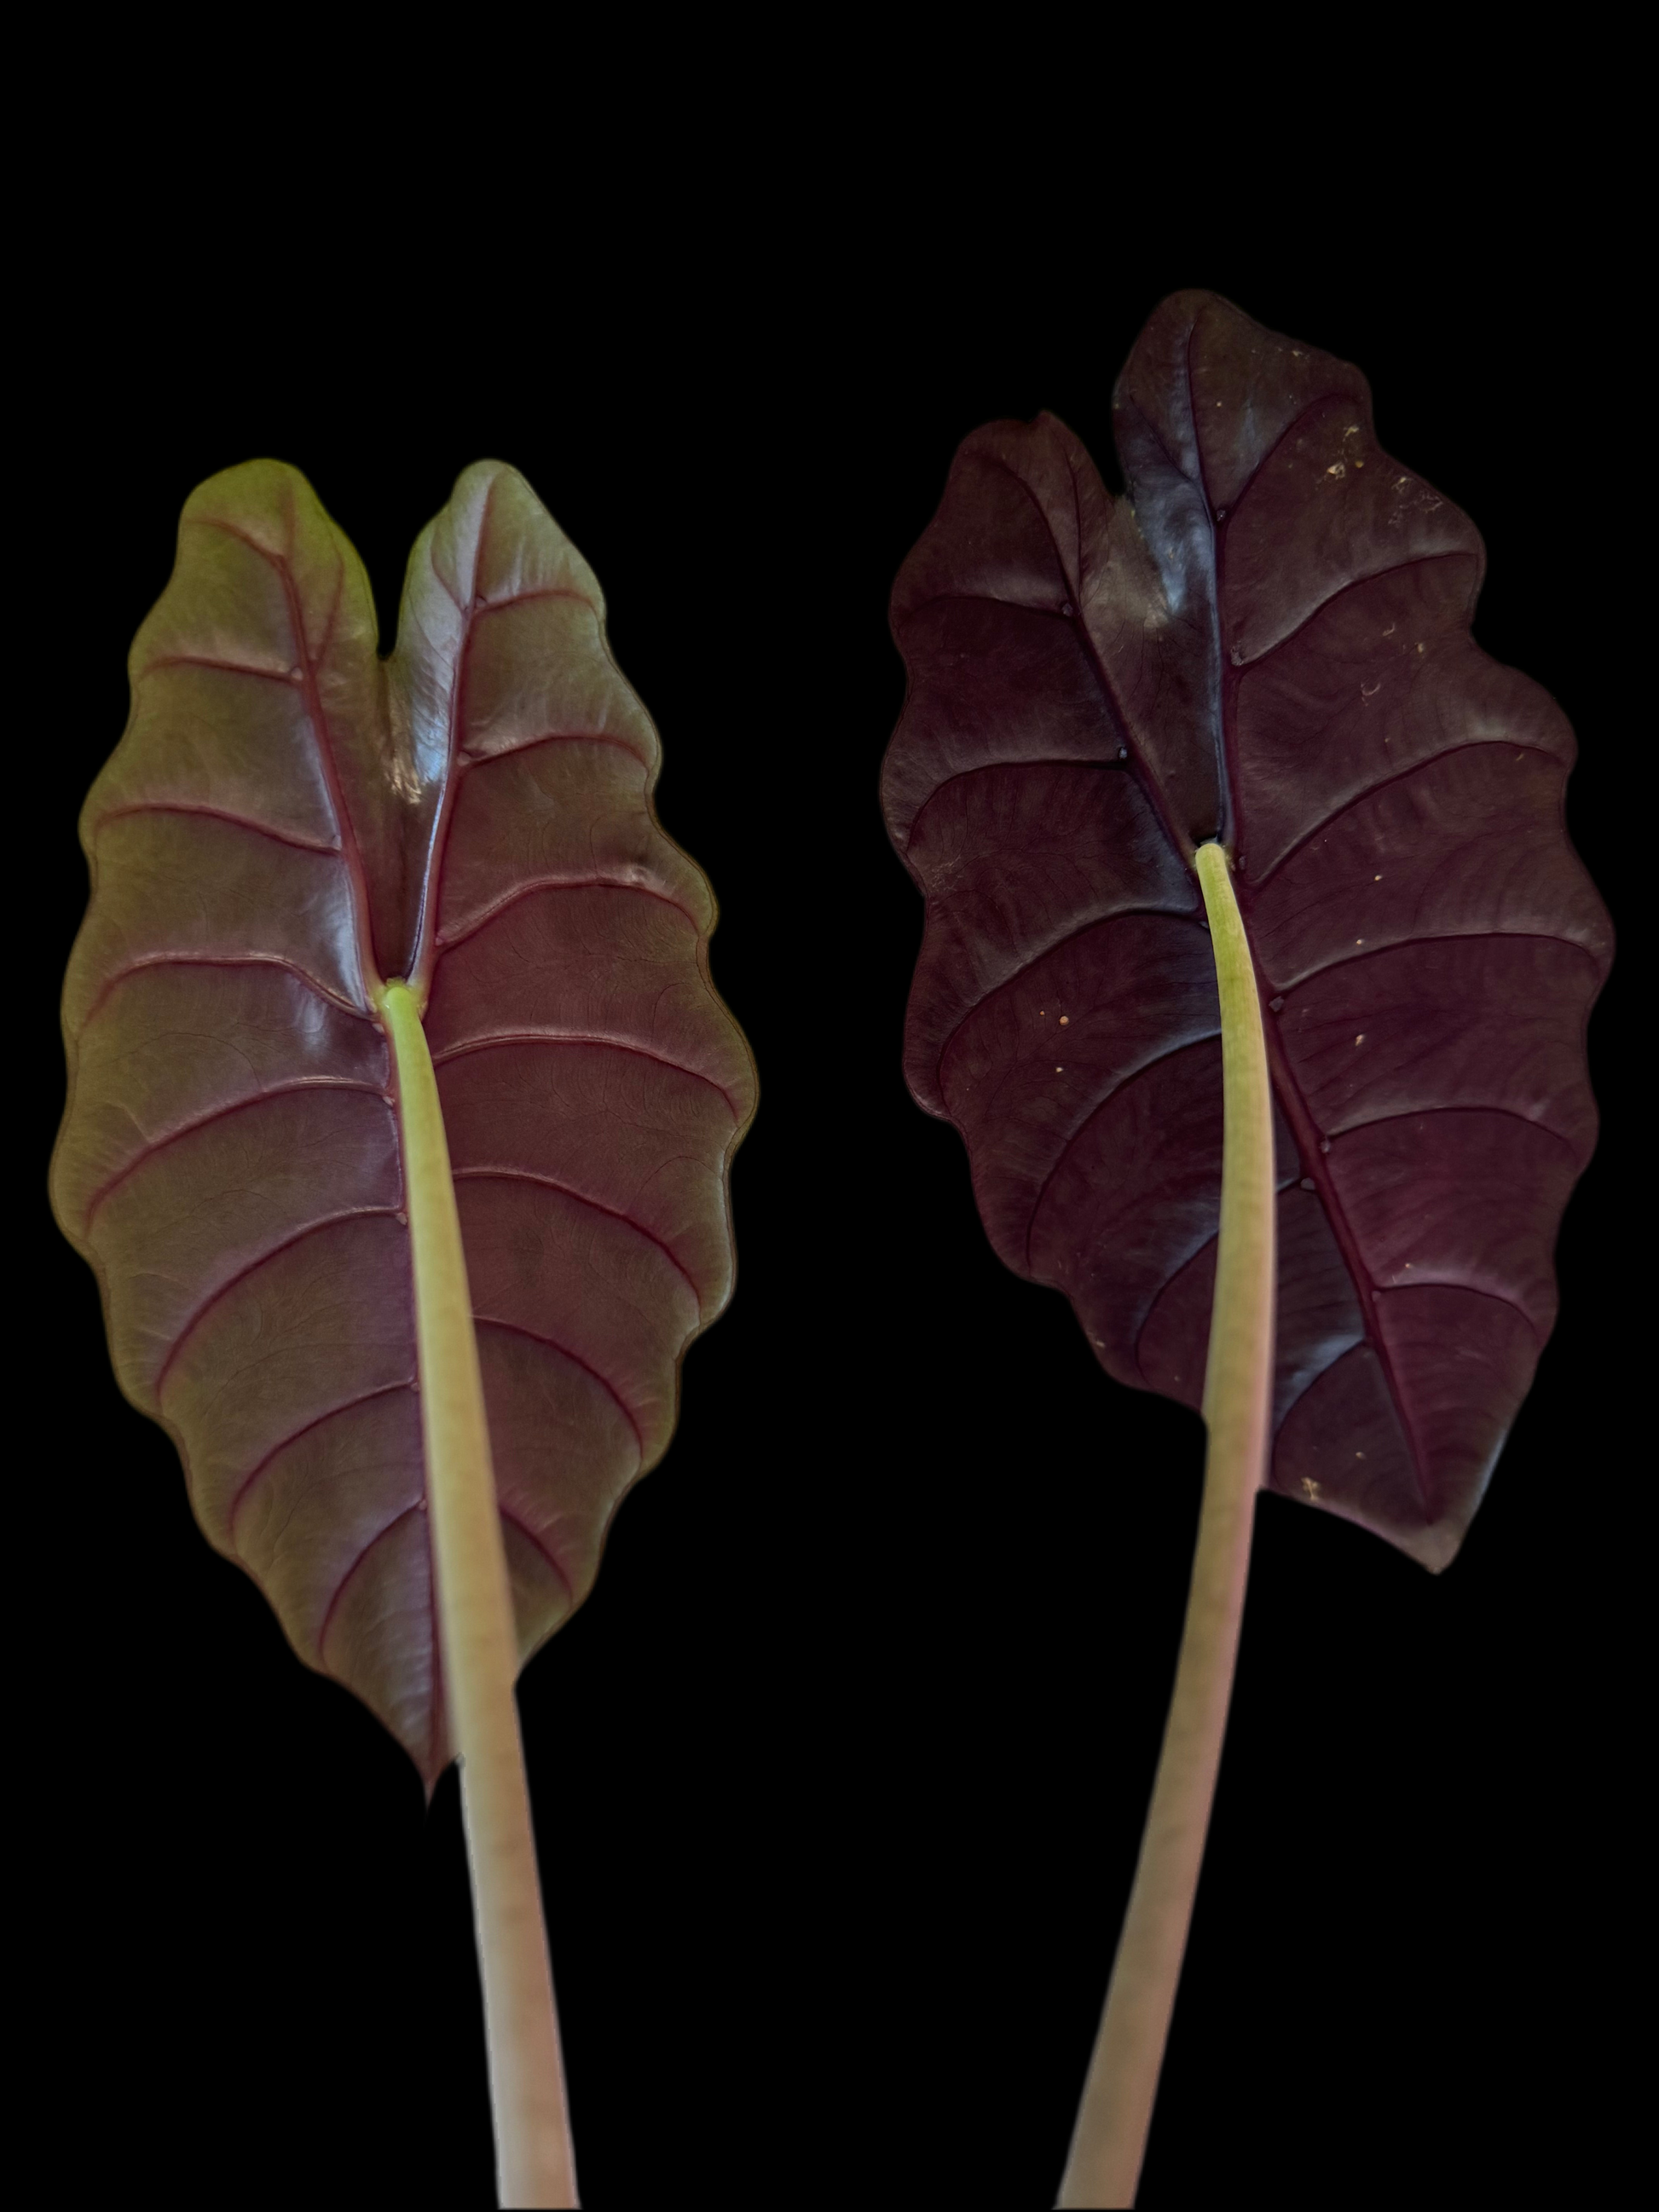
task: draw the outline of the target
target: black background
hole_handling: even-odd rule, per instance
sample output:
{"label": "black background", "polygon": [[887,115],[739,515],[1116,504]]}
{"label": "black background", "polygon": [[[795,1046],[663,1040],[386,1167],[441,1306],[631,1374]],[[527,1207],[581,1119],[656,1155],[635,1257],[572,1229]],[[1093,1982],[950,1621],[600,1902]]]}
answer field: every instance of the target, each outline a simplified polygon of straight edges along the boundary
{"label": "black background", "polygon": [[[362,1708],[295,1661],[261,1595],[194,1530],[173,1449],[114,1390],[92,1279],[49,1225],[41,1187],[62,1095],[54,996],[86,892],[74,815],[125,720],[125,645],[168,575],[178,507],[202,477],[258,453],[297,463],[364,555],[389,623],[409,544],[469,460],[496,455],[521,468],[599,571],[617,657],[663,732],[662,821],[708,872],[723,908],[713,969],[758,1060],[763,1105],[732,1176],[740,1279],[732,1309],[688,1358],[677,1442],[620,1512],[594,1597],[527,1672],[521,1697],[586,2204],[1051,2204],[1132,1868],[1178,1637],[1201,1463],[1196,1418],[1106,1380],[1064,1302],[1005,1273],[979,1230],[958,1139],[908,1100],[898,1046],[921,903],[884,841],[875,779],[902,691],[884,600],[964,434],[988,417],[1055,410],[1111,471],[1109,386],[1139,325],[1165,291],[1198,283],[1367,371],[1384,445],[1474,514],[1491,556],[1477,635],[1560,697],[1581,734],[1571,833],[1621,921],[1638,881],[1626,590],[1615,549],[1631,489],[1602,408],[1608,289],[1575,199],[1534,192],[1521,139],[1498,145],[1459,223],[1358,206],[1312,221],[1318,182],[1158,228],[1032,209],[949,223],[923,200],[896,226],[772,207],[754,179],[689,216],[665,180],[658,234],[609,248],[589,210],[492,230],[489,192],[411,244],[421,207],[360,283],[331,232],[220,234],[203,176],[97,260],[49,269],[26,450],[28,576],[19,605],[33,792],[12,851],[29,891],[23,1206],[41,1240],[23,1387],[51,1408],[17,1463],[16,1609],[41,1607],[19,1680],[40,2107],[90,2194],[138,2176],[173,2203],[487,2205],[493,2198],[483,2051],[454,1777],[426,1811],[413,1768]],[[1606,1133],[1562,1234],[1563,1316],[1462,1557],[1438,1580],[1357,1529],[1274,1499],[1262,1503],[1232,1730],[1140,2203],[1346,2207],[1595,2201],[1627,2090],[1617,2014],[1631,1803],[1614,1751],[1632,1470],[1614,1383],[1632,1164],[1628,950],[1591,1031]]]}

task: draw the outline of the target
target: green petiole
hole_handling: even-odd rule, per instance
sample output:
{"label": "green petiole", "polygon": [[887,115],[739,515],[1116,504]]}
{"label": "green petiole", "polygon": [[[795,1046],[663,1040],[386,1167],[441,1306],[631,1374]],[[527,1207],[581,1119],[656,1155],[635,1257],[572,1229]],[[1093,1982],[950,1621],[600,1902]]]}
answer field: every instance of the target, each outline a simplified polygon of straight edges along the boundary
{"label": "green petiole", "polygon": [[1203,1404],[1208,1438],[1200,1528],[1175,1686],[1137,1869],[1058,2202],[1061,2208],[1130,2208],[1138,2185],[1193,1908],[1223,1745],[1243,1615],[1256,1492],[1265,1480],[1274,1349],[1275,1213],[1272,1101],[1260,1002],[1249,948],[1222,846],[1210,842],[1195,854],[1217,967],[1223,1053],[1224,1153],[1216,1279]]}
{"label": "green petiole", "polygon": [[516,2208],[573,2208],[578,2203],[554,1996],[514,1692],[518,1650],[459,1217],[436,1081],[416,996],[404,982],[388,984],[380,1000],[395,1060],[413,1269],[422,1430],[446,1707],[452,1742],[459,1756],[484,2009],[501,2204]]}

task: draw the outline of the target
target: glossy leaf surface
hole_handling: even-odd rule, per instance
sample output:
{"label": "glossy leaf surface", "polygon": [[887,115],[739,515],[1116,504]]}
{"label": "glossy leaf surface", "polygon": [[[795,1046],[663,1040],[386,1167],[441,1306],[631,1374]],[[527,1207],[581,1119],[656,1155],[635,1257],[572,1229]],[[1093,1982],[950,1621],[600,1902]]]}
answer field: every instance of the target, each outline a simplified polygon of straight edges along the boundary
{"label": "glossy leaf surface", "polygon": [[1468,519],[1376,444],[1364,380],[1334,358],[1269,333],[1213,295],[1169,300],[1139,338],[1114,398],[1127,497],[1114,503],[1080,443],[1054,418],[988,426],[959,449],[940,509],[897,579],[892,619],[910,682],[883,776],[889,830],[927,900],[927,930],[908,1013],[906,1070],[917,1101],[963,1132],[987,1231],[1009,1266],[1070,1296],[1101,1362],[1120,1381],[1199,1404],[1208,1335],[1222,1139],[1217,996],[1192,850],[1213,836],[1228,845],[1267,1015],[1277,1114],[1279,1266],[1272,1488],[1356,1519],[1437,1569],[1458,1547],[1554,1319],[1553,1241],[1565,1201],[1595,1142],[1583,1031],[1612,951],[1607,915],[1566,839],[1561,805],[1574,740],[1559,708],[1530,680],[1488,659],[1469,634],[1485,556]]}
{"label": "glossy leaf surface", "polygon": [[52,1175],[59,1221],[99,1273],[121,1388],[176,1437],[203,1528],[265,1589],[299,1655],[362,1697],[431,1779],[448,1759],[436,1654],[399,1133],[379,986],[404,976],[422,993],[459,1205],[520,1647],[526,1656],[587,1593],[617,1502],[669,1441],[680,1355],[728,1297],[732,1270],[726,1171],[756,1097],[748,1050],[708,976],[714,905],[703,877],[655,823],[656,733],[608,654],[596,579],[520,477],[497,464],[473,466],[412,553],[394,654],[380,660],[370,586],[358,558],[295,471],[261,461],[210,479],[185,507],[174,575],[133,647],[131,722],[88,800],[82,827],[94,889],[64,988],[71,1095]]}

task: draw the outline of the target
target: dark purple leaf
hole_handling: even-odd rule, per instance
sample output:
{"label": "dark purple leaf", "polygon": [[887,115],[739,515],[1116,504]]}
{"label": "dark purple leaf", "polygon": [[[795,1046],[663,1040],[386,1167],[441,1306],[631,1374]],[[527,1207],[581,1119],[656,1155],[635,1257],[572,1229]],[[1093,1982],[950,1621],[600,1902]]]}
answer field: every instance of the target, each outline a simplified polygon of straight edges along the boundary
{"label": "dark purple leaf", "polygon": [[1228,844],[1258,967],[1278,1111],[1280,1266],[1272,1488],[1358,1520],[1437,1569],[1455,1554],[1554,1319],[1553,1237],[1595,1138],[1583,1031],[1612,952],[1607,914],[1565,837],[1561,801],[1574,740],[1560,709],[1534,683],[1486,658],[1469,635],[1484,556],[1468,519],[1376,444],[1364,380],[1332,357],[1269,333],[1213,295],[1184,293],[1153,315],[1118,384],[1114,417],[1128,494],[1114,504],[1079,443],[1054,417],[988,426],[959,449],[940,509],[897,579],[892,615],[910,686],[884,772],[889,830],[928,903],[907,1028],[906,1073],[919,1103],[962,1131],[987,1231],[1012,1268],[1067,1293],[1103,1366],[1121,1382],[1199,1403],[1208,1334],[1222,1133],[1217,999],[1191,852],[1212,836]]}

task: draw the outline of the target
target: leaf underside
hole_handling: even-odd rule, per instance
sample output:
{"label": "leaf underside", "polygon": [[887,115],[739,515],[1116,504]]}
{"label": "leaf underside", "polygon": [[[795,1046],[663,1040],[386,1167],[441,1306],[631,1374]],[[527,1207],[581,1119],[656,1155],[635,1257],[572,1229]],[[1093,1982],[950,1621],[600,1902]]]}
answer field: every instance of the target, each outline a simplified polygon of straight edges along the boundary
{"label": "leaf underside", "polygon": [[588,1592],[610,1518],[625,1489],[664,1452],[675,1417],[678,1358],[728,1297],[733,1270],[726,1172],[756,1097],[747,1048],[709,982],[706,945],[716,914],[705,878],[655,823],[656,732],[607,653],[598,582],[520,476],[496,463],[471,467],[411,555],[395,653],[381,662],[366,573],[297,471],[260,461],[210,479],[185,507],[174,575],[133,646],[129,730],[89,794],[82,827],[94,889],[64,988],[71,1092],[52,1175],[59,1223],[99,1273],[120,1386],[177,1439],[202,1528],[264,1588],[301,1658],[352,1688],[401,1740],[428,1783],[448,1760],[436,1644],[398,1113],[376,986],[399,976],[429,994],[425,1015],[456,1180],[520,1647],[526,1656]]}
{"label": "leaf underside", "polygon": [[907,1017],[906,1073],[918,1102],[961,1130],[986,1230],[1009,1267],[1070,1297],[1101,1363],[1117,1380],[1199,1405],[1209,1330],[1222,1136],[1218,1003],[1192,849],[1217,836],[1229,848],[1266,1013],[1276,1109],[1279,1265],[1271,1488],[1358,1521],[1437,1570],[1460,1545],[1554,1319],[1553,1237],[1595,1136],[1583,1034],[1612,952],[1608,918],[1566,838],[1561,803],[1574,742],[1561,711],[1535,684],[1486,657],[1469,635],[1484,551],[1467,517],[1376,445],[1365,381],[1346,363],[1267,332],[1213,295],[1182,293],[1156,312],[1117,385],[1114,422],[1128,494],[1114,504],[1079,442],[1054,417],[988,426],[959,449],[939,512],[900,572],[891,613],[909,684],[883,777],[889,831],[927,900],[927,928]]}

